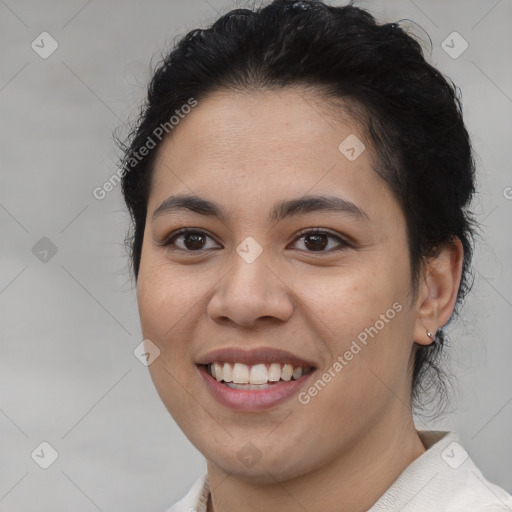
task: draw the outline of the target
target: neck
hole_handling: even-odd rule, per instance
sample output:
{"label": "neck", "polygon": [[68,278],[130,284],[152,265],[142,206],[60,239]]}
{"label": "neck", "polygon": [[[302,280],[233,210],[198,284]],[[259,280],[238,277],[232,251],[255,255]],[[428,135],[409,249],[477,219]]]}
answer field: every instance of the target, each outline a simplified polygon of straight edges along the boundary
{"label": "neck", "polygon": [[280,512],[292,512],[300,508],[309,512],[324,512],[328,510],[340,510],[340,503],[344,512],[363,512],[368,510],[386,491],[407,466],[427,450],[416,432],[411,415],[400,422],[390,421],[375,426],[340,456],[318,469],[293,479],[271,484],[255,484],[224,472],[217,466],[208,461],[208,477],[212,491],[208,503],[208,512],[228,512],[239,510],[246,512],[255,512],[263,510],[275,510],[279,508]]}

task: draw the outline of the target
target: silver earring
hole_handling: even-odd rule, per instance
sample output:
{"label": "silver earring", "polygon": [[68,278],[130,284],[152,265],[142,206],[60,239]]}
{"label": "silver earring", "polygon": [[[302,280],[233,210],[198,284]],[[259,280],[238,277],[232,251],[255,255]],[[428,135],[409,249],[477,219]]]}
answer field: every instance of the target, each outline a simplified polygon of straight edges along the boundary
{"label": "silver earring", "polygon": [[435,337],[434,336],[431,332],[427,330],[427,335],[433,342],[435,341]]}

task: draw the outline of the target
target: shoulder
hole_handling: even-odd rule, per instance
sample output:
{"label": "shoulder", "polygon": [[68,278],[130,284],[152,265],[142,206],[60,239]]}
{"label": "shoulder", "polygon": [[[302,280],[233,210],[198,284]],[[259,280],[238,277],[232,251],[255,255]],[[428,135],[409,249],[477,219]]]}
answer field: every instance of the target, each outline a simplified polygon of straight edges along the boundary
{"label": "shoulder", "polygon": [[462,444],[457,432],[425,431],[417,431],[428,450],[409,465],[372,508],[368,512],[382,512],[392,510],[401,510],[401,512],[430,512],[434,510],[441,512],[512,512],[512,496],[499,486],[488,481],[474,463]]}
{"label": "shoulder", "polygon": [[446,512],[499,512],[503,511],[512,512],[512,496],[499,486],[487,480],[469,456],[464,465],[455,472],[449,472],[440,480],[446,488]]}
{"label": "shoulder", "polygon": [[206,506],[209,494],[209,484],[207,476],[207,472],[205,472],[196,480],[186,495],[181,500],[177,502],[164,512],[206,512]]}
{"label": "shoulder", "polygon": [[433,453],[440,456],[442,462],[436,468],[439,484],[436,486],[440,496],[444,498],[445,512],[496,512],[503,511],[512,512],[512,496],[502,488],[487,479],[473,461],[463,446],[457,433],[450,431]]}

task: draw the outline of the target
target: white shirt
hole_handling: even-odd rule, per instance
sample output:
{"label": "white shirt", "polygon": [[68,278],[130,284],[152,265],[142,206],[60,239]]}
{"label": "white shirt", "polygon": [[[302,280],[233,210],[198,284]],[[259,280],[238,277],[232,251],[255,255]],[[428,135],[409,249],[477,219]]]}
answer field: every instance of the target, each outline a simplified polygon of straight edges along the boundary
{"label": "white shirt", "polygon": [[[425,431],[417,430],[418,434],[427,450],[410,464],[372,507],[366,512],[512,512],[512,496],[500,487],[487,481],[460,443],[460,438],[456,432],[433,431]],[[165,512],[206,512],[210,489],[207,474],[205,472],[194,484],[185,497]]]}

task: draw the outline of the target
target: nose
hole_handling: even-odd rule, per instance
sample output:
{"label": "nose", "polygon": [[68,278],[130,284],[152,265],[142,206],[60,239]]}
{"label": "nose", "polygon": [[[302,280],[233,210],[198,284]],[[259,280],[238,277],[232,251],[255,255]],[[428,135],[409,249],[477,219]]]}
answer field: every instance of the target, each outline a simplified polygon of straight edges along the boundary
{"label": "nose", "polygon": [[210,318],[217,322],[229,322],[246,327],[253,327],[262,321],[269,321],[277,319],[284,322],[290,318],[293,312],[293,303],[291,299],[289,287],[276,270],[269,266],[265,253],[261,254],[255,261],[248,263],[235,252],[233,255],[231,268],[218,284],[207,306],[207,312]]}

